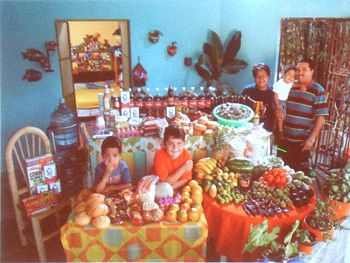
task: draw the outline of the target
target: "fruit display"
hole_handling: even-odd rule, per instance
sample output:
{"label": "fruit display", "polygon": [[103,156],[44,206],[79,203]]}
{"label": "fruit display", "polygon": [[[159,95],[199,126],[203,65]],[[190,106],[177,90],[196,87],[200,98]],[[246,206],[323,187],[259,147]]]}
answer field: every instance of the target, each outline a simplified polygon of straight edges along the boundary
{"label": "fruit display", "polygon": [[[311,186],[312,179],[300,171],[296,172],[285,165],[280,158],[273,156],[265,157],[261,163],[254,164],[253,161],[245,157],[231,157],[224,164],[211,157],[201,158],[195,165],[193,171],[196,179],[203,189],[210,197],[214,198],[221,204],[233,203],[241,205],[246,213],[253,216],[261,215],[266,216],[273,216],[278,213],[289,212],[292,206],[299,207],[309,204],[310,200],[315,194]],[[243,186],[240,182],[241,179],[247,179],[251,180],[250,185]]]}
{"label": "fruit display", "polygon": [[196,180],[190,180],[187,185],[182,188],[180,193],[177,194],[180,196],[180,202],[171,204],[165,208],[165,214],[164,218],[167,223],[183,223],[188,221],[195,222],[199,220],[201,215],[203,211],[202,203],[203,199],[203,195],[202,194],[203,190]]}

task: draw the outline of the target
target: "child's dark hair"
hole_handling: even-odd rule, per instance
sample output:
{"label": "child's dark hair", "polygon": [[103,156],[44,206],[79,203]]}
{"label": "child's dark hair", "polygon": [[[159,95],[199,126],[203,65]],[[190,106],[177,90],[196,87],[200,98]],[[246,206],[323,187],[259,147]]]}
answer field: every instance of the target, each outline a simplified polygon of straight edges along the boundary
{"label": "child's dark hair", "polygon": [[106,137],[102,143],[101,150],[103,155],[106,149],[107,148],[117,148],[120,154],[122,153],[122,144],[119,138],[115,136],[108,136],[110,137]]}
{"label": "child's dark hair", "polygon": [[291,70],[297,71],[297,70],[296,66],[295,66],[291,64],[287,64],[284,68],[283,72],[284,74]]}
{"label": "child's dark hair", "polygon": [[181,139],[185,141],[185,132],[183,128],[177,125],[171,124],[165,128],[164,135],[164,141],[167,141],[170,137],[171,136],[177,139]]}
{"label": "child's dark hair", "polygon": [[260,70],[264,70],[269,77],[270,77],[270,68],[267,64],[263,63],[258,63],[253,66],[252,73],[254,78],[258,77],[257,76],[257,72]]}

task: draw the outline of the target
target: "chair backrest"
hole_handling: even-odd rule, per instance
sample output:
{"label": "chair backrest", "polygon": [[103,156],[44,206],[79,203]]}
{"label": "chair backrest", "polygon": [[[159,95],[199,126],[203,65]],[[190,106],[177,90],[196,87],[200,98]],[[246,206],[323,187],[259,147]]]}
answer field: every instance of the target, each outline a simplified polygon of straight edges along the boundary
{"label": "chair backrest", "polygon": [[25,159],[31,158],[43,155],[51,152],[51,147],[49,139],[43,131],[35,127],[26,126],[16,131],[11,137],[7,143],[5,153],[6,167],[9,179],[13,202],[19,231],[23,228],[23,220],[20,208],[22,204],[22,197],[29,196],[29,190],[26,167],[25,163]]}

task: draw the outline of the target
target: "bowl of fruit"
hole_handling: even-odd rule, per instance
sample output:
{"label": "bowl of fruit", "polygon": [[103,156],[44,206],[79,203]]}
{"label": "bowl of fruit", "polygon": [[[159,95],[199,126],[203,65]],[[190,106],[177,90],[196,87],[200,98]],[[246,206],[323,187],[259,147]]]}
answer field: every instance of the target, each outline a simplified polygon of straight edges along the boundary
{"label": "bowl of fruit", "polygon": [[221,124],[234,127],[240,127],[244,125],[252,119],[254,115],[254,111],[248,106],[242,104],[226,102],[217,106],[213,109],[213,115],[218,121]]}

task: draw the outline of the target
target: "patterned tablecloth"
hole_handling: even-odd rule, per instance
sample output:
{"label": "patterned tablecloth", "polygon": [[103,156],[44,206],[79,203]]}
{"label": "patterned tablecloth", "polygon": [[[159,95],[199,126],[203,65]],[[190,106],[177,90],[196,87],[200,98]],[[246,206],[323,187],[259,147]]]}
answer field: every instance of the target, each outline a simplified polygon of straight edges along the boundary
{"label": "patterned tablecloth", "polygon": [[107,228],[99,230],[90,225],[84,228],[76,226],[73,221],[74,214],[72,213],[68,221],[61,229],[61,241],[67,258],[67,262],[79,261],[80,262],[92,262],[153,261],[160,261],[167,262],[174,261],[179,262],[192,261],[205,261],[206,249],[206,244],[208,232],[206,219],[203,214],[201,218],[198,222],[176,223],[170,223],[164,222],[148,224],[143,226],[134,226],[129,222],[119,225],[112,224]]}

